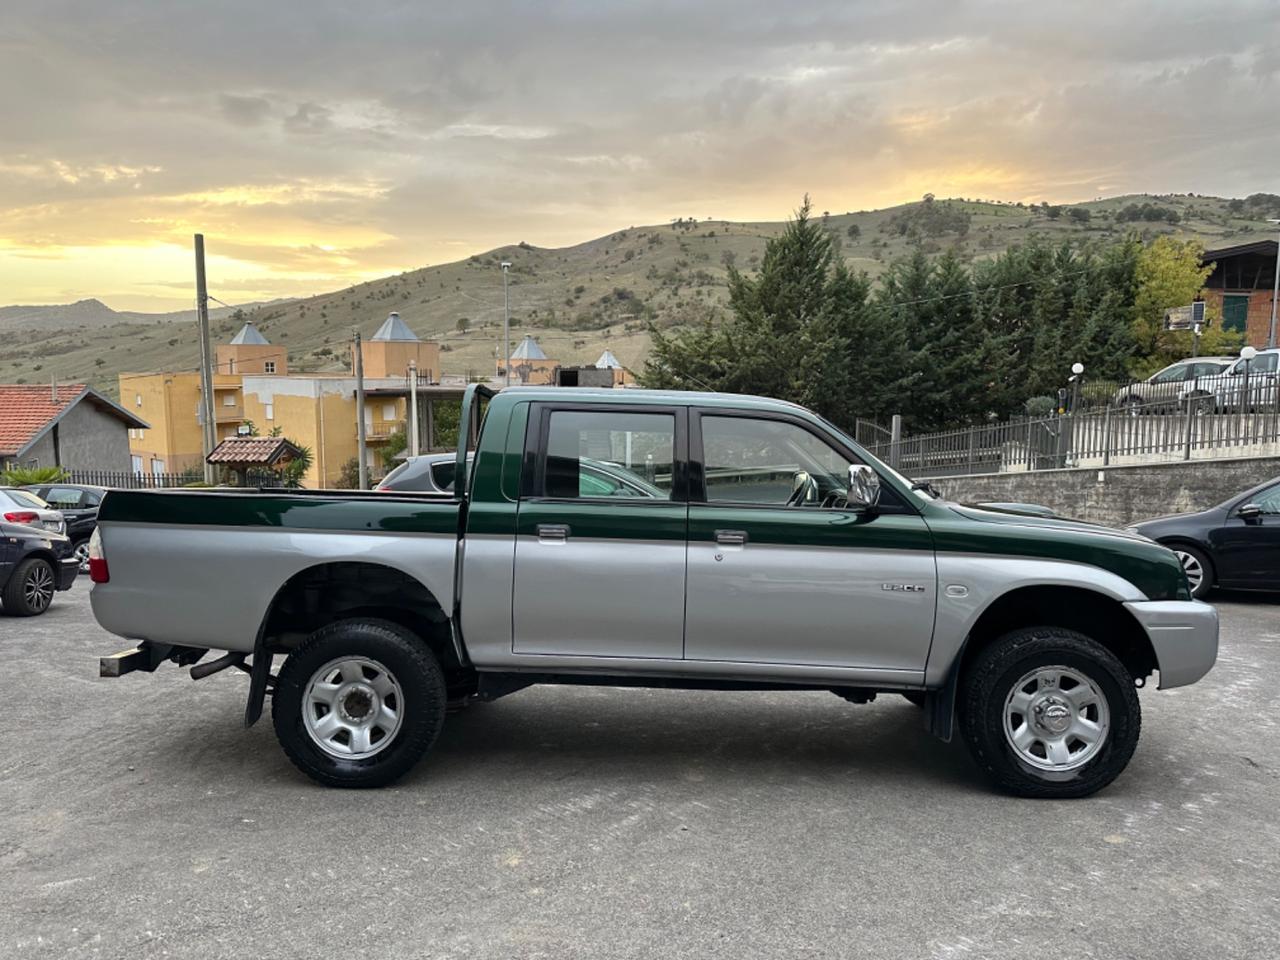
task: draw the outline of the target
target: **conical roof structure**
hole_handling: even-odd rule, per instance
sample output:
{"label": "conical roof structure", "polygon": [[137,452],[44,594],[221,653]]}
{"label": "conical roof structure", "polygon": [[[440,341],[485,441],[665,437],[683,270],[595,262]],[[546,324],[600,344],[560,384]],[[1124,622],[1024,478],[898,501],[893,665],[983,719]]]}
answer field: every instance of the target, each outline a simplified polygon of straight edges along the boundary
{"label": "conical roof structure", "polygon": [[401,319],[398,313],[392,312],[371,338],[375,341],[419,341],[420,339]]}
{"label": "conical roof structure", "polygon": [[511,355],[510,360],[544,360],[548,359],[546,355],[534,339],[527,334]]}
{"label": "conical roof structure", "polygon": [[605,349],[594,365],[598,369],[621,369],[622,365],[610,350]]}
{"label": "conical roof structure", "polygon": [[269,345],[269,341],[262,335],[250,319],[244,323],[242,327],[230,342],[231,345]]}

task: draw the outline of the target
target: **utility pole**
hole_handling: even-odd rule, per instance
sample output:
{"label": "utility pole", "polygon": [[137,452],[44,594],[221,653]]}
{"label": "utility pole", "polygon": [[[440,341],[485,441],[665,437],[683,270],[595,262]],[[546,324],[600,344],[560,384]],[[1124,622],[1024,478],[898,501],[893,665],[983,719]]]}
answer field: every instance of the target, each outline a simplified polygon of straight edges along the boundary
{"label": "utility pole", "polygon": [[410,394],[410,434],[409,451],[410,455],[415,457],[419,455],[418,397],[417,392],[417,381],[418,381],[416,360],[412,359],[409,362]]}
{"label": "utility pole", "polygon": [[508,276],[511,263],[504,261],[501,265],[504,282],[504,325],[503,329],[504,339],[504,385],[510,387],[510,372],[511,350],[509,328],[509,303]]}
{"label": "utility pole", "polygon": [[[1276,262],[1274,269],[1273,293],[1268,341],[1267,345],[1268,349],[1275,348],[1277,344],[1277,298],[1280,294],[1280,238],[1278,238],[1278,244]],[[1280,219],[1268,219],[1269,223],[1280,226]],[[1225,273],[1224,275],[1224,290],[1225,288]]]}
{"label": "utility pole", "polygon": [[367,441],[365,423],[365,397],[363,371],[361,338],[358,327],[353,327],[353,346],[354,370],[356,382],[358,462],[358,485],[360,490],[368,490],[367,449]]}
{"label": "utility pole", "polygon": [[214,419],[212,356],[208,310],[208,296],[207,292],[203,235],[196,233],[194,237],[197,305],[200,346],[201,374],[201,400],[204,412],[203,425],[204,455],[203,459],[204,481],[211,486],[216,481],[215,466],[207,461],[216,443],[216,427]]}

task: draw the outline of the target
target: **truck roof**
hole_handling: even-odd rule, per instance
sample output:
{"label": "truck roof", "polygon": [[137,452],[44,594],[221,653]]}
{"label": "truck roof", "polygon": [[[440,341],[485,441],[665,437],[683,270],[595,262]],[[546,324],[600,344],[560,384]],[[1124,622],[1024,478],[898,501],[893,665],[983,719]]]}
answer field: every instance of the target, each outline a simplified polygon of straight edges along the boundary
{"label": "truck roof", "polygon": [[536,386],[511,386],[500,391],[499,396],[509,396],[518,400],[563,401],[574,402],[584,400],[621,404],[628,403],[646,404],[659,403],[698,406],[718,406],[749,407],[763,409],[783,409],[793,412],[812,413],[800,405],[774,398],[741,394],[700,391]]}

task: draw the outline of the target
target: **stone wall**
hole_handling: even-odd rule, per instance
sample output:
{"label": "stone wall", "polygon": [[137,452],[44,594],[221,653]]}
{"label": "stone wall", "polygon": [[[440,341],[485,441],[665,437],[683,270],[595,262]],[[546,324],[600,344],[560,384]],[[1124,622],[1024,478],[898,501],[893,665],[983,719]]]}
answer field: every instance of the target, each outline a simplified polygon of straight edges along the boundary
{"label": "stone wall", "polygon": [[945,498],[963,502],[1031,502],[1051,507],[1060,515],[1119,527],[1151,517],[1206,509],[1266,480],[1280,477],[1280,457],[1257,457],[1209,461],[1199,460],[1119,466],[1096,469],[1067,469],[931,479]]}

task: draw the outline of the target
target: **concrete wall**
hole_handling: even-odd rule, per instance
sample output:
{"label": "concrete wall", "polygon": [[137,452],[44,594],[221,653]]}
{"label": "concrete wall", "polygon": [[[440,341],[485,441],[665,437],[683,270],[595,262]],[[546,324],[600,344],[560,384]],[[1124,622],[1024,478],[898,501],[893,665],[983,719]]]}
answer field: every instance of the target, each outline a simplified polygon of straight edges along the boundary
{"label": "concrete wall", "polygon": [[126,424],[117,416],[99,411],[90,401],[82,400],[74,405],[53,428],[37,441],[29,451],[16,460],[23,465],[32,464],[41,467],[61,466],[73,470],[115,471],[126,472],[130,470],[130,444]]}
{"label": "concrete wall", "polygon": [[1176,462],[1091,469],[1050,470],[964,477],[938,478],[930,480],[947,499],[965,502],[1032,502],[1048,506],[1064,516],[1115,526],[1121,526],[1160,515],[1197,511],[1211,507],[1253,486],[1280,475],[1280,457],[1259,457],[1224,460]]}

